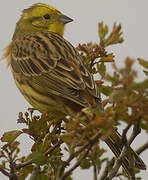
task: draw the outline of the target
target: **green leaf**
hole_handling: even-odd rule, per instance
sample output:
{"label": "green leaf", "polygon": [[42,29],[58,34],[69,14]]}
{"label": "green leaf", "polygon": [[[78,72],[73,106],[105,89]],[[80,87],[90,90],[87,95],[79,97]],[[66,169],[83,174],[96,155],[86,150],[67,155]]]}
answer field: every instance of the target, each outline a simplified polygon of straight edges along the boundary
{"label": "green leaf", "polygon": [[140,177],[136,177],[136,180],[142,180],[142,178]]}
{"label": "green leaf", "polygon": [[69,144],[70,143],[71,143],[73,139],[72,138],[71,136],[67,135],[62,135],[61,138],[64,142]]}
{"label": "green leaf", "polygon": [[148,126],[146,124],[142,123],[141,122],[141,127],[142,129],[147,130],[148,128]]}
{"label": "green leaf", "polygon": [[105,67],[104,63],[98,63],[97,65],[97,69],[100,75],[104,77],[106,73],[106,65]]}
{"label": "green leaf", "polygon": [[123,37],[120,36],[122,35],[121,28],[121,24],[118,25],[117,26],[115,22],[112,30],[112,31],[108,37],[108,38],[104,40],[104,47],[115,44],[122,43],[124,41]]}
{"label": "green leaf", "polygon": [[12,130],[14,131],[9,131],[4,133],[1,139],[2,142],[8,142],[9,143],[13,141],[21,134],[22,134],[22,131],[16,130]]}
{"label": "green leaf", "polygon": [[20,142],[16,141],[15,141],[11,142],[11,143],[9,147],[12,153],[17,149],[19,150],[17,151],[21,151],[19,149]]}
{"label": "green leaf", "polygon": [[[46,139],[42,142],[44,143],[41,143],[40,147],[39,145],[39,150],[42,152],[44,152],[50,147],[51,143],[51,139]],[[48,136],[48,138],[49,138],[49,137]]]}
{"label": "green leaf", "polygon": [[33,163],[35,163],[39,165],[42,165],[46,163],[46,158],[44,154],[45,153],[39,152],[34,152],[28,156],[30,157],[28,158],[31,158]]}
{"label": "green leaf", "polygon": [[66,177],[65,180],[72,180],[72,177],[68,176],[70,177]]}
{"label": "green leaf", "polygon": [[101,58],[99,62],[114,62],[114,56],[111,52],[111,54],[108,54],[108,55]]}
{"label": "green leaf", "polygon": [[34,168],[33,165],[29,165],[25,166],[25,167],[20,169],[19,172],[21,174],[20,177],[21,180],[25,180],[29,174],[31,174]]}
{"label": "green leaf", "polygon": [[141,58],[138,58],[139,64],[143,66],[144,68],[148,69],[148,61]]}
{"label": "green leaf", "polygon": [[104,22],[100,22],[102,23],[99,23],[99,28],[98,32],[100,39],[101,40],[105,38],[108,33],[108,26],[103,24],[105,23]]}
{"label": "green leaf", "polygon": [[85,159],[81,162],[80,167],[83,169],[89,169],[91,165],[91,164],[88,159]]}
{"label": "green leaf", "polygon": [[101,89],[102,93],[107,96],[109,96],[112,92],[112,88],[108,86],[102,86]]}
{"label": "green leaf", "polygon": [[37,180],[49,180],[49,177],[47,175],[41,174],[37,177]]}

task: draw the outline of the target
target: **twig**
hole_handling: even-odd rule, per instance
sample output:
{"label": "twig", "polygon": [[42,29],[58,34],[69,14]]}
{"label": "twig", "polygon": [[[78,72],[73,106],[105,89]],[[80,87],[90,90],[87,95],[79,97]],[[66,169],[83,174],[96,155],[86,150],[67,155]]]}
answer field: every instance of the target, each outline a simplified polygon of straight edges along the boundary
{"label": "twig", "polygon": [[18,180],[18,176],[16,172],[15,164],[12,162],[10,162],[10,173],[9,180]]}
{"label": "twig", "polygon": [[127,142],[127,137],[126,136],[128,131],[132,125],[133,124],[129,124],[123,131],[122,136],[122,142],[121,140],[122,144],[122,148]]}
{"label": "twig", "polygon": [[137,122],[134,126],[132,134],[128,142],[129,145],[132,143],[137,136],[139,133],[140,135],[141,130],[140,126],[141,118],[141,116],[137,121]]}
{"label": "twig", "polygon": [[[46,156],[56,149],[62,142],[63,141],[60,141],[58,142],[53,146],[48,149],[45,153],[45,157]],[[17,169],[17,170],[22,168],[33,163],[32,160],[29,160],[23,163],[17,164],[15,168]]]}
{"label": "twig", "polygon": [[32,160],[29,160],[23,163],[17,164],[15,168],[17,169],[17,170],[22,168],[33,163]]}
{"label": "twig", "polygon": [[132,180],[135,180],[135,158],[134,160],[131,150],[130,152],[128,148],[128,151],[127,151],[129,155],[129,165],[130,177],[128,177]]}
{"label": "twig", "polygon": [[49,154],[53,151],[59,146],[60,146],[63,141],[61,141],[57,142],[56,144],[53,144],[55,145],[50,148],[45,152],[45,156]]}
{"label": "twig", "polygon": [[97,180],[98,172],[96,165],[94,165],[93,168],[94,180]]}
{"label": "twig", "polygon": [[105,180],[112,180],[113,177],[115,177],[121,165],[122,161],[122,160],[126,154],[127,153],[127,149],[128,148],[124,147],[121,152],[120,156],[116,159],[113,167],[109,173],[108,178],[107,176]]}
{"label": "twig", "polygon": [[66,172],[64,174],[60,179],[61,180],[63,180],[71,174],[73,170],[74,170],[80,165],[82,161],[88,154],[94,144],[92,143],[91,143],[88,148],[87,150],[84,154],[77,162],[76,164],[75,162],[75,166],[74,164],[72,168],[71,168]]}
{"label": "twig", "polygon": [[1,172],[8,177],[10,177],[10,174],[0,166],[0,172]]}
{"label": "twig", "polygon": [[127,145],[126,143],[127,149],[127,151],[129,155],[129,170],[130,174],[128,175],[131,177],[128,177],[132,180],[135,180],[135,161],[133,155],[129,149],[128,147],[130,147],[131,143],[134,141],[137,136],[141,131],[140,125],[141,119],[141,117],[140,117],[135,125],[133,129],[133,131],[129,140],[128,141]]}
{"label": "twig", "polygon": [[113,157],[111,160],[106,163],[106,167],[105,167],[103,172],[100,178],[100,180],[104,180],[107,176],[110,169],[113,167],[115,160]]}
{"label": "twig", "polygon": [[38,164],[34,169],[29,180],[37,180],[37,177],[40,172],[40,166]]}
{"label": "twig", "polygon": [[138,155],[145,151],[147,148],[148,150],[148,142],[146,142],[146,143],[141,146],[141,147],[136,150],[136,152]]}
{"label": "twig", "polygon": [[[130,138],[122,149],[120,156],[115,160],[115,163],[113,167],[109,173],[108,178],[107,176],[106,180],[110,180],[114,177],[115,177],[122,163],[122,161],[126,155],[128,151],[130,145],[134,140],[136,137],[140,132],[140,121],[138,121],[138,123],[134,126],[132,134]],[[134,164],[134,163],[133,159],[132,154],[128,157],[130,157],[129,172],[130,172],[129,176],[131,177],[128,177],[132,180],[135,180]],[[125,141],[126,135],[128,131],[131,126],[132,125],[128,125],[123,131],[123,141]]]}
{"label": "twig", "polygon": [[61,119],[57,122],[56,122],[55,126],[53,128],[52,132],[53,134],[57,134],[58,132],[61,128],[62,119],[61,121]]}
{"label": "twig", "polygon": [[91,143],[92,145],[101,137],[102,133],[102,131],[99,131],[96,135],[91,138],[89,142],[88,142],[83,146],[76,152],[70,155],[70,156],[66,162],[65,161],[64,166],[63,164],[59,170],[59,177],[61,177],[66,166],[69,165],[70,162],[84,150],[90,146]]}

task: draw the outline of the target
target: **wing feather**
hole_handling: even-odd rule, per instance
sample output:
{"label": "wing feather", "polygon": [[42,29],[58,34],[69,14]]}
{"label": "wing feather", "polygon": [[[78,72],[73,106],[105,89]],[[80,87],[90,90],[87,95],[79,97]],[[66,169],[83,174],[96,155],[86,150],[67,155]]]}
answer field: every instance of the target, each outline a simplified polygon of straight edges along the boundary
{"label": "wing feather", "polygon": [[12,68],[15,73],[19,73],[22,77],[26,77],[32,80],[32,88],[35,89],[36,84],[41,84],[45,86],[45,93],[53,93],[53,90],[63,97],[71,100],[83,106],[88,106],[89,102],[88,103],[81,93],[86,90],[92,94],[93,96],[98,98],[98,91],[95,83],[92,76],[87,69],[81,57],[74,47],[67,41],[62,37],[57,34],[53,33],[45,32],[36,32],[38,33],[33,33],[16,38],[13,43],[12,49],[11,60],[11,64],[10,62]]}

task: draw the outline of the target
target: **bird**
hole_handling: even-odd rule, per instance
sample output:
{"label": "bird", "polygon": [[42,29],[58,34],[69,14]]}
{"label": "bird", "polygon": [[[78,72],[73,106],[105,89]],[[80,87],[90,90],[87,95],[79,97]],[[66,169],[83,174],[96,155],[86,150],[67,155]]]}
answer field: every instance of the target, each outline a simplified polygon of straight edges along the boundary
{"label": "bird", "polygon": [[[79,113],[83,108],[90,107],[97,107],[101,109],[102,105],[97,86],[83,59],[74,46],[63,37],[66,24],[72,22],[73,20],[56,9],[56,8],[46,4],[41,3],[37,3],[28,8],[23,10],[22,14],[16,26],[11,42],[6,49],[5,56],[7,60],[7,63],[11,70],[16,85],[26,100],[36,109],[43,113],[48,113],[56,118],[61,118],[68,114],[67,107],[71,109],[74,112]],[[120,145],[121,143],[121,135],[115,130],[112,135],[105,140],[105,141],[117,158],[120,154],[122,149]],[[142,169],[146,169],[146,166],[142,160],[134,150],[130,146],[129,149],[132,153],[135,159],[135,167]],[[124,157],[121,164],[128,174],[130,174],[128,157]]]}

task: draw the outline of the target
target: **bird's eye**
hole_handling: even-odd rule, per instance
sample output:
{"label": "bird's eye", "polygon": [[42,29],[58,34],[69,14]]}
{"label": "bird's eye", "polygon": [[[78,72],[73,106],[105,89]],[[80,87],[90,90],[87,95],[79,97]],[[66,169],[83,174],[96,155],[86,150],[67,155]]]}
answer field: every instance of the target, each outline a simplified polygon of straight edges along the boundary
{"label": "bird's eye", "polygon": [[48,14],[45,14],[43,17],[46,19],[50,19],[52,17]]}

